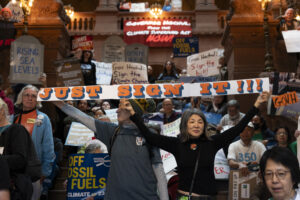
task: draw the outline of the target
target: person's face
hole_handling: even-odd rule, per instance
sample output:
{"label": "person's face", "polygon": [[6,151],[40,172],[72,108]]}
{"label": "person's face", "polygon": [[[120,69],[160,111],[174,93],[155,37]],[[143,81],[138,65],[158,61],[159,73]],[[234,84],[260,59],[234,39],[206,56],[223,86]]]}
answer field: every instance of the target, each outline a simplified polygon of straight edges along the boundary
{"label": "person's face", "polygon": [[110,103],[106,101],[104,103],[103,101],[102,108],[104,110],[109,110],[110,108]]}
{"label": "person's face", "polygon": [[260,118],[260,117],[256,115],[256,117],[255,115],[252,119],[252,123],[255,124],[260,124],[261,123]]}
{"label": "person's face", "polygon": [[11,17],[9,12],[7,11],[3,11],[2,14],[3,18],[7,20],[7,19],[11,19],[9,18]]}
{"label": "person's face", "polygon": [[171,113],[173,109],[173,104],[171,100],[170,99],[166,99],[163,101],[162,108],[163,108],[165,113]]}
{"label": "person's face", "polygon": [[99,119],[105,114],[99,109],[95,112],[94,117],[94,118]]}
{"label": "person's face", "polygon": [[240,135],[241,140],[246,144],[249,144],[252,139],[254,133],[254,129],[250,127],[246,126]]}
{"label": "person's face", "polygon": [[24,91],[22,97],[22,101],[23,111],[26,111],[31,110],[35,108],[36,108],[37,102],[37,97],[38,93],[34,90],[29,88],[25,90]]}
{"label": "person's face", "polygon": [[86,100],[83,100],[79,101],[78,105],[78,109],[84,112],[88,109],[88,104]]}
{"label": "person's face", "polygon": [[293,20],[294,18],[294,11],[292,9],[288,9],[286,12],[286,20],[289,21]]}
{"label": "person's face", "polygon": [[284,128],[279,128],[281,129],[278,129],[276,133],[275,138],[279,144],[287,144],[288,136],[288,134]]}
{"label": "person's face", "polygon": [[272,196],[274,200],[285,199],[290,199],[292,194],[294,194],[293,184],[291,173],[289,169],[283,165],[279,163],[274,162],[273,160],[269,159],[266,164],[264,176],[265,182],[268,189],[272,195]]}
{"label": "person's face", "polygon": [[187,126],[187,128],[188,134],[194,138],[198,138],[199,137],[203,134],[204,127],[204,123],[203,119],[198,115],[194,114],[188,119]]}
{"label": "person's face", "polygon": [[125,106],[131,103],[127,100],[128,101],[121,101],[124,99],[121,99],[119,105],[119,109],[118,107],[117,114],[118,122],[121,123],[125,122],[125,121],[129,120],[130,116],[130,112],[125,109],[124,107],[127,107]]}
{"label": "person's face", "polygon": [[230,116],[234,116],[238,114],[238,109],[234,106],[229,106],[227,109],[227,111],[229,115]]}
{"label": "person's face", "polygon": [[221,104],[224,98],[223,96],[214,96],[213,101],[214,104],[217,105]]}
{"label": "person's face", "polygon": [[86,51],[85,53],[84,51],[84,59],[89,59],[91,56],[91,52]]}
{"label": "person's face", "polygon": [[171,72],[172,66],[170,61],[168,61],[166,65],[166,68],[167,72]]}
{"label": "person's face", "polygon": [[151,66],[148,66],[148,75],[152,75],[153,70]]}

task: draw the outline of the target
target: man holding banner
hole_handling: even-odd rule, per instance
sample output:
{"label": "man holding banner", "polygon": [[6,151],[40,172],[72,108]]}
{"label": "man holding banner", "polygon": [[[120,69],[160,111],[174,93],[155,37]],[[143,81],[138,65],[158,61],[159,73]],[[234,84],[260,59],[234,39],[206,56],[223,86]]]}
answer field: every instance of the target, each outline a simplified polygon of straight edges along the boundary
{"label": "man holding banner", "polygon": [[[140,132],[130,119],[130,114],[123,106],[121,102],[118,111],[117,110],[119,126],[112,123],[99,121],[87,115],[75,108],[62,102],[55,102],[55,105],[68,115],[76,119],[94,132],[97,139],[101,140],[106,145],[111,157],[111,165],[108,176],[108,180],[104,200],[129,200],[133,199],[144,200],[160,200],[168,199],[166,176],[165,176],[160,155],[157,148],[153,148],[146,144],[145,140],[142,136]],[[157,195],[157,182],[160,196]],[[138,112],[138,106],[132,106],[137,109],[136,112]],[[134,105],[134,100],[130,102]]]}

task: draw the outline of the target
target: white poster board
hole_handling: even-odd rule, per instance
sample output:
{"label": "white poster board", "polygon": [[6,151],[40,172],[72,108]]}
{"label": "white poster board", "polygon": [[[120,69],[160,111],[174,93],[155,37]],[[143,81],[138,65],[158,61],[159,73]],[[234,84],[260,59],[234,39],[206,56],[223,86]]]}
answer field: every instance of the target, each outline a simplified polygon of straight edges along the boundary
{"label": "white poster board", "polygon": [[221,50],[216,48],[216,49],[209,50],[207,51],[192,55],[187,57],[187,73],[191,76],[200,76],[204,77],[215,76],[219,75],[219,68],[218,70],[219,63],[219,59],[222,55],[222,51]]}
{"label": "white poster board", "polygon": [[83,145],[94,137],[94,132],[82,124],[77,122],[72,122],[65,144],[65,145],[70,146],[83,146]]}
{"label": "white poster board", "polygon": [[113,73],[112,77],[114,85],[115,84],[137,84],[148,83],[147,67],[145,64],[128,62],[113,62],[112,65],[112,69]]}
{"label": "white poster board", "polygon": [[288,53],[295,53],[300,52],[300,31],[298,30],[290,30],[288,31],[282,31],[282,33],[286,47]]}
{"label": "white poster board", "polygon": [[105,110],[106,116],[110,119],[111,123],[113,123],[118,124],[117,113],[117,109],[118,108],[114,109]]}
{"label": "white poster board", "polygon": [[112,76],[112,63],[108,63],[92,61],[95,63],[96,67],[96,84],[99,85],[110,85]]}
{"label": "white poster board", "polygon": [[215,156],[214,165],[214,171],[215,179],[220,180],[228,180],[229,178],[230,171],[230,167],[229,167],[227,159],[223,150],[224,149],[220,149],[216,154]]}
{"label": "white poster board", "polygon": [[39,42],[37,38],[28,35],[24,35],[13,41],[11,47],[10,71],[10,76],[9,78],[11,83],[21,83],[40,84],[39,80],[40,76],[43,72],[44,66],[44,46]]}

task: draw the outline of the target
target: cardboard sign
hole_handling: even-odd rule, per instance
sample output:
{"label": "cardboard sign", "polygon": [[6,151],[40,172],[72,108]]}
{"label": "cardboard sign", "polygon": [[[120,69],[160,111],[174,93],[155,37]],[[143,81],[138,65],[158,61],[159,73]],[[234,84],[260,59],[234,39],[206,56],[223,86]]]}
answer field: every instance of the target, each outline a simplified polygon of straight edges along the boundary
{"label": "cardboard sign", "polygon": [[124,43],[123,39],[117,36],[110,36],[104,41],[102,53],[102,61],[108,63],[117,62],[121,62],[125,61],[125,48],[126,44]]}
{"label": "cardboard sign", "polygon": [[174,57],[186,57],[188,56],[199,52],[199,47],[198,38],[194,37],[184,37],[186,38],[180,37],[177,37],[172,40],[173,45],[173,53]]}
{"label": "cardboard sign", "polygon": [[147,46],[140,44],[130,44],[132,45],[127,45],[125,49],[125,60],[128,62],[141,63],[147,65],[148,61],[148,54],[149,48]]}
{"label": "cardboard sign", "polygon": [[11,46],[10,74],[9,78],[11,83],[21,83],[40,84],[39,80],[40,76],[43,72],[44,68],[44,46],[35,37],[27,35],[23,35],[14,41]]}
{"label": "cardboard sign", "polygon": [[59,60],[54,63],[58,66],[56,70],[57,72],[57,82],[58,86],[73,86],[84,85],[82,73],[80,65],[79,60],[75,59],[62,59],[64,60]]}
{"label": "cardboard sign", "polygon": [[219,68],[218,70],[219,63],[219,59],[221,56],[220,49],[213,49],[211,50],[192,55],[187,57],[187,74],[188,74],[192,76],[205,76],[203,77],[214,76],[219,75]]}
{"label": "cardboard sign", "polygon": [[286,47],[288,53],[295,53],[300,52],[300,31],[298,30],[290,30],[288,31],[282,31],[282,33]]}
{"label": "cardboard sign", "polygon": [[93,61],[95,63],[96,67],[96,84],[103,85],[110,85],[112,77],[112,63],[97,62]]}
{"label": "cardboard sign", "polygon": [[129,99],[150,98],[171,98],[194,97],[203,96],[222,95],[249,94],[260,93],[263,91],[269,91],[269,78],[259,78],[257,79],[250,79],[214,82],[199,83],[175,84],[146,84],[124,85],[105,85],[68,87],[42,88],[39,92],[38,97],[38,101],[46,101],[69,100],[76,100],[85,99],[89,100],[102,99],[120,99],[125,98]]}
{"label": "cardboard sign", "polygon": [[274,105],[275,108],[282,107],[280,106],[285,106],[290,104],[294,104],[298,102],[299,101],[297,95],[296,91],[292,92],[290,92],[285,94],[273,97],[272,98]]}
{"label": "cardboard sign", "polygon": [[254,192],[255,187],[259,181],[258,172],[252,172],[247,176],[245,177],[241,176],[241,174],[239,170],[232,170],[230,171],[229,188],[229,198],[227,199],[236,200],[250,200],[250,194]]}
{"label": "cardboard sign", "polygon": [[112,64],[113,76],[112,74],[113,83],[116,84],[139,84],[148,83],[147,68],[147,66],[143,64],[138,63],[124,62],[113,62]]}
{"label": "cardboard sign", "polygon": [[75,51],[80,49],[81,50],[93,50],[93,36],[72,36],[72,51]]}
{"label": "cardboard sign", "polygon": [[192,37],[192,29],[190,19],[139,19],[137,20],[124,20],[124,40],[127,44],[138,43],[144,44],[151,47],[172,47],[172,41],[174,37]]}
{"label": "cardboard sign", "polygon": [[70,146],[82,146],[84,145],[95,136],[94,132],[82,124],[78,122],[72,122],[71,126],[69,130],[68,135],[66,140],[65,145]]}
{"label": "cardboard sign", "polygon": [[94,197],[94,199],[103,199],[104,197],[107,180],[108,173],[110,166],[110,159],[108,154],[73,154],[69,156],[68,169],[68,173],[67,196],[67,200],[80,200],[85,199],[88,197]]}

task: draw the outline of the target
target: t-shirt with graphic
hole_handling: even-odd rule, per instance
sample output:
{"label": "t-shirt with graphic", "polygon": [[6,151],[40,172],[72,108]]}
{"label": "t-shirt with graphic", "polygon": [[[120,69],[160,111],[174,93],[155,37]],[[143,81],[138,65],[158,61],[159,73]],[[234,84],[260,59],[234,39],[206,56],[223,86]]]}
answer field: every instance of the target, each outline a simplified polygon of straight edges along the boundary
{"label": "t-shirt with graphic", "polygon": [[237,140],[239,141],[234,142],[229,146],[227,159],[230,160],[234,160],[238,162],[259,162],[263,154],[266,150],[265,146],[260,142],[256,141],[251,141],[251,145],[247,146],[241,141],[243,140]]}

